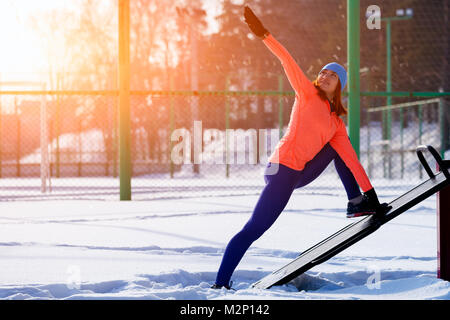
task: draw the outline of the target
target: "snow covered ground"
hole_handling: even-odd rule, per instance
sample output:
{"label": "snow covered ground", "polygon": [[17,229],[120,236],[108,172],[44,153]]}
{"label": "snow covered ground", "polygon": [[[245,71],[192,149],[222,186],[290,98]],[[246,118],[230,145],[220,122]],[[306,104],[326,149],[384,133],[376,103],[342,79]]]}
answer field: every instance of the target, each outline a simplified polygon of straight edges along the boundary
{"label": "snow covered ground", "polygon": [[[287,285],[266,290],[252,289],[251,284],[290,261],[301,252],[355,220],[345,218],[345,211],[347,200],[343,188],[318,186],[295,191],[284,212],[271,229],[256,241],[244,257],[233,276],[235,291],[210,289],[227,242],[249,218],[263,185],[261,176],[257,188],[249,181],[250,189],[233,192],[199,193],[195,196],[164,199],[152,199],[139,193],[131,203],[111,200],[61,200],[47,196],[33,197],[34,201],[0,202],[0,299],[243,299],[450,299],[450,283],[436,278],[437,262],[436,197],[432,196],[382,227],[373,234],[324,263],[310,270]],[[395,189],[381,187],[377,189],[381,201],[390,201],[413,186],[404,184]]]}

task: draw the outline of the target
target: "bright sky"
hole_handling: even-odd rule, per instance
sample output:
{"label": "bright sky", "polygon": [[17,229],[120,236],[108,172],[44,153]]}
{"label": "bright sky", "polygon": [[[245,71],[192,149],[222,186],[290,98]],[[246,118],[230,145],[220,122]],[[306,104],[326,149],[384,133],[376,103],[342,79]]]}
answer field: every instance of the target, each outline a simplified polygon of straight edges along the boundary
{"label": "bright sky", "polygon": [[0,81],[11,80],[18,80],[14,78],[22,78],[27,77],[31,74],[45,71],[48,64],[48,60],[46,56],[44,44],[39,38],[37,33],[32,30],[29,19],[33,16],[38,16],[39,14],[53,9],[73,6],[74,0],[69,0],[0,0],[0,62]]}
{"label": "bright sky", "polygon": [[[29,81],[34,81],[37,74],[45,74],[49,66],[48,48],[49,40],[40,38],[39,33],[32,29],[32,25],[30,21],[31,17],[39,17],[40,14],[51,11],[55,9],[67,9],[71,11],[76,12],[80,0],[0,0],[0,81],[24,80]],[[213,17],[220,13],[222,7],[220,4],[222,0],[204,0],[204,8],[208,13],[208,22],[210,26],[210,31],[213,32],[217,30],[217,24]],[[94,0],[101,1],[106,5],[110,5],[114,0]],[[54,43],[57,39],[50,38]]]}

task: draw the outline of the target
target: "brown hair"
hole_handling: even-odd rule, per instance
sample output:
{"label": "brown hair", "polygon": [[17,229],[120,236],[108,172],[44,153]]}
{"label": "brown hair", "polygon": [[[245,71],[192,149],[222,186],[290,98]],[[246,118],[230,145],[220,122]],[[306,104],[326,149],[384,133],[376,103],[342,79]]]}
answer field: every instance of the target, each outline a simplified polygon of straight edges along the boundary
{"label": "brown hair", "polygon": [[[347,115],[347,109],[343,106],[341,98],[341,85],[339,79],[334,93],[334,95],[332,101],[335,107],[335,111],[338,116],[345,115]],[[319,96],[322,100],[327,101],[328,99],[326,93],[320,88],[318,83],[318,79],[316,78],[312,83],[316,88]]]}

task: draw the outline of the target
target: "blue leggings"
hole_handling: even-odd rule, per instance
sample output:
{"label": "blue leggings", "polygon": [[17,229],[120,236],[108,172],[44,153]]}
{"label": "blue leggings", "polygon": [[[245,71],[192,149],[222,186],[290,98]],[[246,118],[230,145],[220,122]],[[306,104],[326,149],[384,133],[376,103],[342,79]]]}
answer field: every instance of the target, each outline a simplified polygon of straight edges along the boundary
{"label": "blue leggings", "polygon": [[284,209],[287,204],[294,189],[305,186],[314,180],[325,170],[329,163],[333,160],[339,176],[344,185],[349,200],[361,195],[359,187],[353,175],[334,149],[327,143],[320,152],[310,161],[305,166],[303,170],[299,171],[295,170],[283,165],[269,162],[266,167],[264,177],[266,184],[258,200],[250,218],[241,231],[236,234],[230,241],[227,246],[216,278],[216,285],[228,285],[232,274],[245,253],[253,242],[259,238],[264,232],[270,228]]}

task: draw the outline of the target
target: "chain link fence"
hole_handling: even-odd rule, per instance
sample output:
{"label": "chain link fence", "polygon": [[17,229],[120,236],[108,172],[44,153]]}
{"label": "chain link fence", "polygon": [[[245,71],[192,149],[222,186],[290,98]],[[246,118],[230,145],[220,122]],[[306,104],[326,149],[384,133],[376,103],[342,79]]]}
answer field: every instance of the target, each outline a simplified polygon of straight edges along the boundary
{"label": "chain link fence", "polygon": [[445,128],[449,126],[445,108],[445,102],[443,98],[432,98],[400,103],[394,105],[368,109],[366,113],[366,124],[361,131],[361,141],[365,156],[364,163],[370,177],[380,177],[391,180],[400,179],[423,179],[424,169],[417,160],[416,147],[423,144],[431,145],[441,151],[441,155],[445,157],[445,141],[448,141],[448,135],[445,137]]}
{"label": "chain link fence", "polygon": [[[263,173],[267,160],[286,128],[294,98],[291,93],[265,92],[147,92],[133,92],[131,99],[131,130],[132,192],[134,200],[194,196],[258,194],[264,184]],[[118,98],[115,91],[81,92],[50,91],[41,93],[23,92],[1,94],[0,133],[0,199],[15,200],[39,198],[58,199],[119,199],[119,171]],[[374,185],[394,189],[396,184],[414,183],[424,177],[414,152],[418,144],[430,144],[439,149],[442,141],[449,137],[442,137],[447,105],[443,99],[429,99],[421,103],[417,102],[385,108],[364,108],[361,120],[361,161]],[[313,192],[317,190],[339,194],[344,190],[332,164],[318,179],[298,192]],[[42,195],[42,151],[48,149],[48,191]],[[47,132],[47,145],[42,146],[41,134],[45,134],[40,121],[42,107],[46,108]],[[389,124],[386,123],[385,112],[389,112]],[[385,134],[389,125],[389,136]]]}

